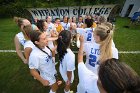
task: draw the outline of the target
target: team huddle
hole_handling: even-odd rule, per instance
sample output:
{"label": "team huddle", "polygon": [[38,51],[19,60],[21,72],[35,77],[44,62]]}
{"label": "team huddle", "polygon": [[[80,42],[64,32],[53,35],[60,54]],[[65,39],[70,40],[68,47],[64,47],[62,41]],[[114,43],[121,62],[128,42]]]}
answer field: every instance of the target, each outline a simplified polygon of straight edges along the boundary
{"label": "team huddle", "polygon": [[[53,24],[52,21],[51,16],[49,16],[44,20],[39,20],[35,18],[32,24],[28,19],[16,17],[14,17],[15,22],[19,27],[21,31],[15,35],[15,40],[16,51],[18,55],[25,64],[28,64],[31,74],[31,75],[45,86],[50,86],[50,93],[56,93],[59,86],[62,82],[57,80],[57,72],[55,67],[56,61],[55,62],[56,55],[58,55],[59,63],[59,71],[65,83],[64,93],[70,93],[70,87],[74,80],[75,79],[74,74],[74,70],[76,69],[75,65],[76,61],[78,64],[78,73],[79,82],[77,86],[77,93],[140,93],[140,79],[138,75],[130,68],[125,64],[118,61],[118,50],[115,46],[113,39],[113,34],[115,26],[109,22],[108,23],[104,17],[97,14],[92,18],[89,14],[84,18],[81,16],[78,17],[78,23],[76,17],[70,17],[64,16],[62,22],[61,22],[59,18],[55,18],[55,22]],[[71,46],[74,46],[74,43],[79,48],[78,55],[78,60],[75,60],[75,55],[71,49]],[[83,56],[86,56],[86,62],[83,62]],[[24,48],[24,53],[22,53],[21,46],[25,47]]]}

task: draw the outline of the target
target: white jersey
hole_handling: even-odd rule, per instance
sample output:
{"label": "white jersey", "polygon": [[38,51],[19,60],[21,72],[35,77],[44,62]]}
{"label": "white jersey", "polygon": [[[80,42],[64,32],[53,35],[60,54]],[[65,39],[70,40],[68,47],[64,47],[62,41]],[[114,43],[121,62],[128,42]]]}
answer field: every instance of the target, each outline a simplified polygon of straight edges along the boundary
{"label": "white jersey", "polygon": [[[54,46],[53,41],[48,41],[48,45],[50,49],[51,47],[51,49],[55,47]],[[47,36],[48,38],[51,37],[51,30],[50,32],[48,28],[46,31],[47,32]]]}
{"label": "white jersey", "polygon": [[32,50],[35,46],[31,40],[27,40],[24,45],[24,49],[28,47],[32,48]]}
{"label": "white jersey", "polygon": [[73,82],[74,78],[75,62],[75,54],[70,50],[72,49],[67,49],[67,52],[64,57],[62,61],[61,63],[60,61],[60,66],[59,67],[60,73],[62,77],[65,82],[68,80],[67,73],[67,71],[72,71],[71,84]]}
{"label": "white jersey", "polygon": [[82,62],[78,64],[78,69],[79,83],[77,87],[77,93],[100,93],[97,85],[98,76],[96,74],[92,72],[88,69],[87,68],[83,62]]}
{"label": "white jersey", "polygon": [[56,31],[56,27],[55,26],[53,23],[48,23],[48,31],[52,31],[52,30]]}
{"label": "white jersey", "polygon": [[90,43],[94,41],[93,32],[94,28],[84,28],[86,29],[82,28],[78,28],[76,29],[77,33],[78,33],[83,36],[84,36],[84,43]]}
{"label": "white jersey", "polygon": [[78,21],[77,26],[77,28],[82,28],[83,24],[82,21],[80,24]]}
{"label": "white jersey", "polygon": [[64,30],[70,30],[70,23],[67,23],[61,22],[62,27],[63,25]]}
{"label": "white jersey", "polygon": [[56,73],[55,64],[52,60],[52,55],[50,50],[49,50],[46,46],[43,50],[48,53],[48,55],[36,47],[34,47],[34,48],[30,55],[29,60],[29,68],[32,69],[38,69],[39,73],[40,71],[40,76],[44,79],[49,81],[50,85],[54,84],[56,81],[55,76],[54,76]]}
{"label": "white jersey", "polygon": [[48,41],[48,46],[50,49],[54,48],[54,46],[53,41]]}
{"label": "white jersey", "polygon": [[[84,51],[86,54],[86,63],[85,64],[87,68],[96,74],[98,74],[98,71],[97,71],[99,64],[100,49],[100,44],[98,44],[94,42],[92,43],[85,43],[84,46]],[[119,59],[118,58],[118,50],[114,47],[112,47],[113,58]]]}
{"label": "white jersey", "polygon": [[24,45],[26,41],[26,40],[22,32],[18,32],[20,33],[16,34],[17,37],[20,43],[20,44],[24,46]]}

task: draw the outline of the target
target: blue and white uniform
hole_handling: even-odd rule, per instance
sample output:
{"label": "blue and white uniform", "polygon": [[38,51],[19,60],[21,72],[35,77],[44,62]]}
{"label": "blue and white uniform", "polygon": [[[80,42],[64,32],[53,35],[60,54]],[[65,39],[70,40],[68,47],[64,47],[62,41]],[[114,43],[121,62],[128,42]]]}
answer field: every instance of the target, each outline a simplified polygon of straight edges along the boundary
{"label": "blue and white uniform", "polygon": [[64,30],[70,30],[70,23],[67,23],[61,22],[62,27],[63,25]]}
{"label": "blue and white uniform", "polygon": [[24,37],[23,32],[18,32],[20,33],[16,34],[16,36],[18,39],[20,43],[20,44],[24,46],[24,45],[26,41],[26,39]]}
{"label": "blue and white uniform", "polygon": [[35,46],[31,40],[27,40],[24,45],[24,49],[29,47],[33,49]]}
{"label": "blue and white uniform", "polygon": [[[86,54],[86,63],[85,64],[87,68],[96,74],[98,74],[98,71],[97,70],[99,66],[99,62],[100,50],[100,44],[98,44],[94,42],[92,43],[85,43],[84,46],[84,51]],[[118,58],[118,51],[113,45],[112,48],[113,58],[119,59]]]}
{"label": "blue and white uniform", "polygon": [[41,49],[48,53],[48,56],[47,54],[43,52],[39,49],[36,47],[34,47],[34,48],[30,55],[29,60],[29,68],[32,69],[36,69],[40,72],[40,76],[45,80],[48,80],[50,84],[48,85],[51,85],[55,83],[56,81],[55,76],[54,76],[56,73],[55,64],[52,60],[52,54],[50,50],[46,47],[43,49]]}
{"label": "blue and white uniform", "polygon": [[71,84],[73,82],[74,78],[75,62],[75,54],[70,50],[72,49],[67,49],[67,53],[65,54],[63,59],[62,62],[60,62],[59,70],[62,77],[65,82],[68,80],[67,73],[67,71],[72,71]]}
{"label": "blue and white uniform", "polygon": [[82,28],[77,28],[76,30],[78,34],[82,35],[84,38],[84,43],[92,43],[94,40],[93,34],[94,28],[84,28],[86,29]]}
{"label": "blue and white uniform", "polygon": [[53,31],[51,30],[56,31],[56,28],[54,24],[52,23],[48,23],[48,31]]}
{"label": "blue and white uniform", "polygon": [[97,85],[98,76],[87,68],[83,62],[82,62],[78,64],[78,69],[79,83],[77,87],[77,93],[100,93]]}

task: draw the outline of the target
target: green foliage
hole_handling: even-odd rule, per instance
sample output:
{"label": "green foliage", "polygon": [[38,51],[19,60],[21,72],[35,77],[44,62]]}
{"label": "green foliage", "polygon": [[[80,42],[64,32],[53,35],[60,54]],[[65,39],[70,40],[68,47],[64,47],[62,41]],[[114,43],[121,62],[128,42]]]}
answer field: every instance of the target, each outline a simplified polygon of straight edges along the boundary
{"label": "green foliage", "polygon": [[104,4],[118,4],[122,5],[124,2],[124,0],[1,0],[0,3],[0,17],[6,17],[21,16],[25,16],[24,11],[25,8],[43,8],[56,7],[71,6],[82,6],[89,5]]}

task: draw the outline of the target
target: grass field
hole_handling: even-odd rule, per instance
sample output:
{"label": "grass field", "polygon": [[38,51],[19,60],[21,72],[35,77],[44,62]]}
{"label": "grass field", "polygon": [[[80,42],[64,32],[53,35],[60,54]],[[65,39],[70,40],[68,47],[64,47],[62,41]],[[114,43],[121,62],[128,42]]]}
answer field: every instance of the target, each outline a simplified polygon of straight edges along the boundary
{"label": "grass field", "polygon": [[[0,93],[49,93],[49,87],[43,87],[43,85],[39,82],[36,79],[35,81],[31,75],[30,75],[28,66],[22,63],[22,62],[18,57],[16,53],[4,53],[0,52]],[[123,26],[127,25],[131,22],[126,18],[117,18],[116,25],[116,30],[114,36],[114,40],[115,44],[119,51],[140,51],[140,24],[139,26],[131,25],[130,28],[124,28]],[[0,50],[15,50],[13,39],[16,33],[20,32],[19,31],[18,27],[16,25],[13,21],[13,20],[9,18],[10,19],[0,19]],[[140,54],[119,54],[120,61],[127,63],[130,66],[140,75]],[[77,68],[76,68],[75,75],[75,79],[73,84],[72,85],[72,89],[74,92],[75,93],[77,84],[78,84]],[[63,93],[63,89],[64,85],[62,84],[59,89],[58,92],[59,93]],[[76,50],[78,49],[74,47],[71,49]],[[57,68],[58,70],[58,66],[57,64]],[[76,66],[77,67],[77,63]]]}

